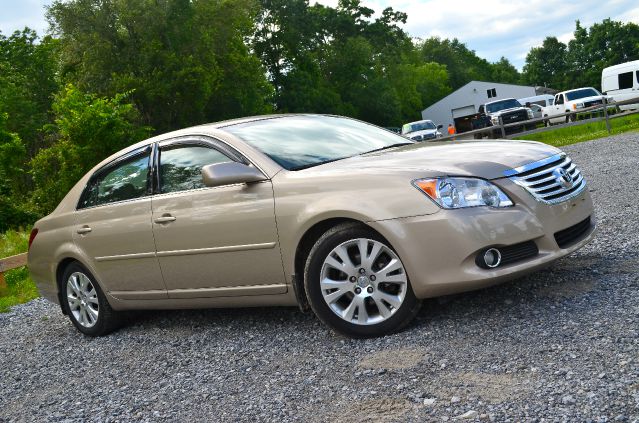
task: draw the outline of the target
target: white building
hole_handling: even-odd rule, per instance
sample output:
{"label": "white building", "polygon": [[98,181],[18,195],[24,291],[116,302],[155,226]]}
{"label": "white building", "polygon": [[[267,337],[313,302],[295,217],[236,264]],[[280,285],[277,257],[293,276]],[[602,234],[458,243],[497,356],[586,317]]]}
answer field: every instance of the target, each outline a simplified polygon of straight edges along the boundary
{"label": "white building", "polygon": [[470,119],[477,114],[479,106],[488,102],[508,98],[513,98],[517,99],[555,92],[556,91],[543,87],[538,87],[477,81],[472,81],[465,85],[421,112],[422,118],[431,120],[436,124],[442,124],[446,128],[450,124],[454,124],[458,132],[463,132],[471,129]]}

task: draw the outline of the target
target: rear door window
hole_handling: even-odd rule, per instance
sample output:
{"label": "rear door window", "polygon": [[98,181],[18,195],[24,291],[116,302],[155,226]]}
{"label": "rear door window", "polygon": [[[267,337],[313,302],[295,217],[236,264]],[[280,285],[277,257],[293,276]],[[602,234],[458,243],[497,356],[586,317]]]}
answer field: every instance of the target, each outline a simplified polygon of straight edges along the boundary
{"label": "rear door window", "polygon": [[96,173],[91,179],[84,191],[77,208],[83,208],[136,199],[146,196],[149,192],[149,169],[150,149],[146,148],[126,155],[124,159],[118,160],[112,165],[108,165],[104,168]]}

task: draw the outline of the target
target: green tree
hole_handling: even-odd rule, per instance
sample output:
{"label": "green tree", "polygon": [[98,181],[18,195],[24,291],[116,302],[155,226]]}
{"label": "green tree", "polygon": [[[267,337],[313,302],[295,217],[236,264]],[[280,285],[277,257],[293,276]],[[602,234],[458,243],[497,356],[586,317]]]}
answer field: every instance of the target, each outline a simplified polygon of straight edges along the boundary
{"label": "green tree", "polygon": [[521,81],[521,76],[518,70],[511,64],[509,60],[502,56],[500,60],[496,62],[491,64],[491,81],[496,82],[514,84],[519,84]]}
{"label": "green tree", "polygon": [[584,86],[600,87],[602,70],[606,67],[621,63],[639,59],[639,25],[631,22],[625,23],[606,19],[599,23],[594,24],[589,28],[585,28],[577,21],[573,39],[569,42],[566,60],[568,69],[568,87],[573,88]]}
{"label": "green tree", "polygon": [[42,145],[43,139],[40,129],[49,122],[49,111],[51,107],[53,95],[59,88],[56,77],[58,60],[58,41],[48,36],[40,40],[35,31],[25,27],[24,31],[15,31],[10,37],[5,37],[0,32],[0,113],[5,113],[9,116],[5,124],[7,129],[19,135],[25,144],[29,156],[33,155]]}
{"label": "green tree", "polygon": [[567,46],[555,37],[547,37],[540,47],[533,47],[527,55],[522,77],[525,83],[533,85],[545,86],[559,90],[566,89],[566,60]]}
{"label": "green tree", "polygon": [[246,115],[265,113],[269,111],[272,92],[259,59],[251,54],[244,41],[254,32],[254,19],[257,9],[252,0],[82,0],[59,1],[53,3],[48,10],[48,18],[62,45],[63,78],[78,85],[79,89],[105,96],[113,96],[120,92],[133,91],[132,99],[139,109],[145,122],[159,132],[211,121]]}
{"label": "green tree", "polygon": [[32,197],[34,208],[43,214],[51,212],[71,188],[83,175],[99,162],[111,154],[149,136],[149,129],[140,125],[140,117],[135,107],[128,101],[128,94],[118,94],[111,98],[105,98],[83,92],[69,84],[56,96],[52,109],[55,116],[55,123],[47,128],[52,146],[39,151],[30,164],[35,187]]}
{"label": "green tree", "polygon": [[26,210],[20,203],[20,195],[22,192],[21,181],[24,174],[24,163],[26,155],[26,149],[17,133],[10,132],[7,128],[7,113],[0,113],[0,232],[3,232],[12,227],[28,226],[35,218],[34,214]]}
{"label": "green tree", "polygon": [[491,81],[493,76],[492,67],[490,63],[486,60],[478,57],[473,50],[468,49],[465,44],[456,39],[451,40],[432,37],[421,42],[416,46],[420,51],[422,60],[426,63],[433,62],[445,65],[448,71],[450,84],[453,90],[458,89],[472,80]]}

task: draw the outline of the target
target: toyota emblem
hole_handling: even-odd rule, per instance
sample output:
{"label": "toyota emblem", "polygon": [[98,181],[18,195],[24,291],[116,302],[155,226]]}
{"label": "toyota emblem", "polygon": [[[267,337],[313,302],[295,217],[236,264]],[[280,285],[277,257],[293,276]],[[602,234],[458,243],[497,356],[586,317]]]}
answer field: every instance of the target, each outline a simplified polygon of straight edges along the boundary
{"label": "toyota emblem", "polygon": [[558,168],[553,171],[553,174],[558,184],[564,188],[568,189],[572,187],[574,182],[571,174],[563,168]]}

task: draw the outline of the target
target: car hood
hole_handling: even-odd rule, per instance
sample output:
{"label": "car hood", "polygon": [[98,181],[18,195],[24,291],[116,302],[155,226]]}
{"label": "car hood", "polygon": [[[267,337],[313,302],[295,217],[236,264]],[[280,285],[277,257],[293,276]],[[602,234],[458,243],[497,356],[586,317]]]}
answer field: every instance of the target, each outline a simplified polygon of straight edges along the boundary
{"label": "car hood", "polygon": [[494,141],[466,141],[418,143],[392,149],[355,156],[300,171],[308,176],[315,175],[325,177],[332,173],[341,178],[346,177],[350,174],[355,175],[365,174],[378,176],[382,175],[409,174],[413,177],[460,176],[473,176],[489,179],[504,178],[504,171],[524,165],[557,154],[560,150],[541,143],[529,141],[496,140]]}
{"label": "car hood", "polygon": [[426,129],[428,130],[423,130],[411,132],[406,134],[404,134],[404,136],[409,138],[411,137],[423,135],[431,135],[436,133],[437,131],[437,129]]}
{"label": "car hood", "polygon": [[596,95],[598,96],[592,96],[581,98],[574,100],[568,100],[574,103],[581,103],[593,101],[597,101],[601,100],[606,96],[600,95]]}
{"label": "car hood", "polygon": [[517,107],[513,108],[505,109],[499,111],[490,113],[491,116],[499,116],[503,114],[507,113],[524,109],[525,111],[525,108],[523,107]]}

